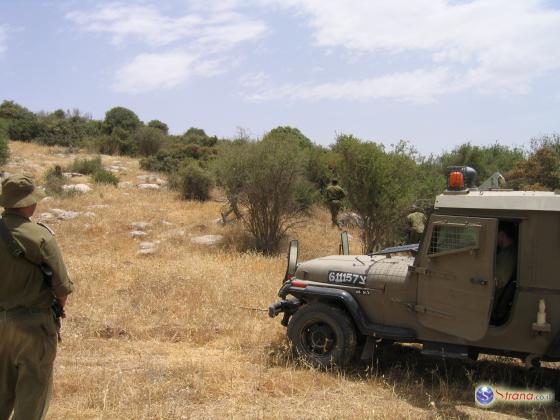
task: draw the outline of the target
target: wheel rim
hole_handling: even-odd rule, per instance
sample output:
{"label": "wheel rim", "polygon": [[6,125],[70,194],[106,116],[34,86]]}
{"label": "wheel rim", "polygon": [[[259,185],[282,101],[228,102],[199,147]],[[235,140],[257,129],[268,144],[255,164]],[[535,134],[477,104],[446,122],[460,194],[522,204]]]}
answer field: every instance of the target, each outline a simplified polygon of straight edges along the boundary
{"label": "wheel rim", "polygon": [[316,322],[304,327],[301,332],[301,342],[303,345],[303,349],[308,353],[317,356],[326,356],[330,354],[336,343],[336,334],[329,324],[321,322]]}

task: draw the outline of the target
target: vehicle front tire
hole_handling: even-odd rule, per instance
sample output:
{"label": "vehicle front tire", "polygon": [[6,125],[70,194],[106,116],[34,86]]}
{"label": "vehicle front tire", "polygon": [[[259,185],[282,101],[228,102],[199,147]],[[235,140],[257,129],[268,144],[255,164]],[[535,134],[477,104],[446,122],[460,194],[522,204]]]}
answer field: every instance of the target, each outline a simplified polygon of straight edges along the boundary
{"label": "vehicle front tire", "polygon": [[301,308],[292,316],[288,326],[288,336],[297,355],[305,361],[318,368],[327,368],[335,366],[342,367],[348,364],[355,354],[357,341],[356,330],[350,317],[340,308],[323,303],[307,304]]}

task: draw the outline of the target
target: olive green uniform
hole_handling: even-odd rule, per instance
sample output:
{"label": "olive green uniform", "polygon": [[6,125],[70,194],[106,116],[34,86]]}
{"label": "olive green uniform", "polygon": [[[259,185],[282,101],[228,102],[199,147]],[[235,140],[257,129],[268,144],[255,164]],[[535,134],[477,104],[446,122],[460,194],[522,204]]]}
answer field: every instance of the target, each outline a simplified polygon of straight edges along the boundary
{"label": "olive green uniform", "polygon": [[423,235],[426,222],[426,216],[421,212],[413,212],[406,216],[408,228],[408,243],[412,244],[419,243]]}
{"label": "olive green uniform", "polygon": [[342,201],[346,195],[344,189],[338,185],[334,184],[330,184],[326,190],[326,194],[328,205],[331,215],[332,224],[338,226],[338,214],[342,207]]}
{"label": "olive green uniform", "polygon": [[[70,294],[73,288],[54,237],[48,228],[30,221],[13,210],[7,209],[2,216],[4,222],[8,229],[24,251],[26,256],[32,263],[21,257],[13,256],[4,241],[0,240],[0,265],[1,269],[0,292],[0,420],[8,419],[13,410],[13,420],[30,420],[43,418],[48,408],[52,386],[52,375],[57,343],[57,332],[53,314],[50,308],[54,298],[53,294],[60,297]],[[45,283],[40,269],[33,264],[45,263],[53,270],[52,290]]]}

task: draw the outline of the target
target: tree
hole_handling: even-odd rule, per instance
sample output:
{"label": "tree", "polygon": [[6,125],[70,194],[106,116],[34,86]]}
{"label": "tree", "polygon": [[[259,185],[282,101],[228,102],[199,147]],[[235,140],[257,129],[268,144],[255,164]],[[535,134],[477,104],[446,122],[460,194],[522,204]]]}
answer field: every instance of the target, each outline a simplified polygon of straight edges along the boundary
{"label": "tree", "polygon": [[103,129],[106,134],[113,134],[113,131],[118,128],[129,133],[133,132],[142,125],[141,121],[133,111],[123,107],[115,107],[106,112],[105,118],[103,124]]}
{"label": "tree", "polygon": [[148,156],[156,154],[160,150],[164,143],[165,139],[165,135],[161,129],[156,128],[148,126],[139,128],[134,134],[134,139],[139,154],[143,156]]}
{"label": "tree", "polygon": [[270,135],[282,137],[291,141],[295,141],[298,146],[303,149],[311,149],[314,145],[310,139],[301,133],[299,129],[293,127],[287,126],[280,126],[273,129],[269,132]]}
{"label": "tree", "polygon": [[510,186],[516,189],[527,190],[555,190],[560,188],[560,156],[551,146],[543,146],[532,153],[527,159],[517,163],[513,170],[506,174]]}
{"label": "tree", "polygon": [[163,134],[167,135],[169,130],[168,125],[163,122],[159,120],[152,120],[148,122],[147,126],[150,127],[158,129],[163,132]]}
{"label": "tree", "polygon": [[208,147],[212,147],[216,145],[218,139],[215,135],[211,137],[207,135],[203,129],[191,127],[181,136],[181,142],[188,144],[196,144],[202,146]]}
{"label": "tree", "polygon": [[37,118],[36,115],[13,101],[9,101],[5,100],[0,106],[0,119],[7,121],[7,133],[9,137],[14,140],[29,141],[37,137],[41,132],[41,127]]}
{"label": "tree", "polygon": [[332,149],[339,155],[339,163],[337,169],[342,185],[347,191],[348,200],[353,210],[361,216],[363,223],[361,238],[364,252],[370,252],[378,248],[395,242],[400,235],[401,222],[406,211],[414,200],[414,183],[416,168],[414,160],[409,155],[398,149],[387,153],[383,147],[373,142],[364,142],[350,135],[340,135]]}
{"label": "tree", "polygon": [[503,174],[512,169],[517,162],[523,159],[523,150],[519,148],[511,148],[496,143],[490,146],[474,146],[469,143],[465,143],[457,147],[451,152],[445,153],[441,156],[441,160],[443,169],[449,166],[472,166],[477,172],[476,184],[480,184],[497,171]]}
{"label": "tree", "polygon": [[235,196],[239,205],[243,210],[242,223],[254,239],[255,250],[268,254],[277,253],[280,242],[291,227],[300,222],[306,208],[297,197],[305,181],[303,174],[305,165],[305,156],[289,133],[277,133],[268,133],[260,142],[239,142],[223,149],[216,162],[218,179],[228,196]]}

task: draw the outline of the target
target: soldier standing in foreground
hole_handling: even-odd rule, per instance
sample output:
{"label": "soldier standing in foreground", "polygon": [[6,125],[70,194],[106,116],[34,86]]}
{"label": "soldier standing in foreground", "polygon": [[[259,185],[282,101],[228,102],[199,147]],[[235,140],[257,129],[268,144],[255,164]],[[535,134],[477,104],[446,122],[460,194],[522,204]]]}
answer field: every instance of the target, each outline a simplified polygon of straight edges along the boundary
{"label": "soldier standing in foreground", "polygon": [[35,210],[38,202],[46,195],[35,187],[28,176],[16,174],[6,178],[2,183],[2,191],[0,195],[0,204],[5,210],[0,221],[0,265],[1,269],[0,294],[0,420],[7,420],[13,412],[12,420],[27,420],[44,419],[52,392],[52,376],[57,344],[57,319],[53,311],[53,301],[63,308],[73,288],[52,231],[45,226],[32,222],[30,218]]}
{"label": "soldier standing in foreground", "polygon": [[340,228],[338,221],[338,214],[342,207],[342,201],[346,195],[345,191],[342,187],[338,185],[337,179],[332,179],[331,184],[327,187],[326,191],[326,195],[331,216],[332,224]]}

